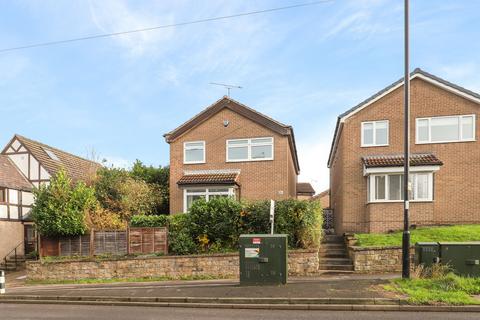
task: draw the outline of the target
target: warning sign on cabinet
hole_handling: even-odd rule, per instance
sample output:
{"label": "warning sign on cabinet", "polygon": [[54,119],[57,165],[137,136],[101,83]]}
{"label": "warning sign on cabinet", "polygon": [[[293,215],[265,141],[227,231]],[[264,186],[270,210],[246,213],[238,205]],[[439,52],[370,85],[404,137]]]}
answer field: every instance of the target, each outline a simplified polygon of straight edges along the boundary
{"label": "warning sign on cabinet", "polygon": [[245,248],[245,258],[257,258],[259,257],[260,249],[258,248]]}

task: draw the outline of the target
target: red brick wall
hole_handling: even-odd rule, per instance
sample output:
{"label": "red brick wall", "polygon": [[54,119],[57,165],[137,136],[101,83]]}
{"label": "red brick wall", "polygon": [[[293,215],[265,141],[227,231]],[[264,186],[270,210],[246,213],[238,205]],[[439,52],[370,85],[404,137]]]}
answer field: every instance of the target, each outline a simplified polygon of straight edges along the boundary
{"label": "red brick wall", "polygon": [[[362,156],[380,154],[403,153],[403,88],[399,88],[347,119],[344,124],[338,147],[331,169],[331,206],[335,209],[336,229],[337,233],[350,232],[379,232],[401,228],[403,219],[402,203],[367,204],[367,178],[363,177]],[[411,224],[445,224],[480,223],[480,188],[478,182],[480,171],[480,146],[478,141],[471,142],[415,144],[415,118],[448,115],[476,114],[476,139],[480,139],[480,105],[417,78],[411,81],[411,153],[433,152],[444,164],[434,175],[434,202],[411,203]],[[361,148],[361,121],[389,120],[389,146]]]}
{"label": "red brick wall", "polygon": [[[265,199],[283,199],[296,196],[296,176],[287,137],[278,134],[228,109],[223,109],[204,122],[188,131],[170,144],[170,213],[176,213],[183,212],[183,189],[179,188],[177,182],[183,174],[184,170],[241,169],[239,180],[241,187],[240,193],[242,199],[258,200]],[[266,161],[238,162],[226,163],[226,139],[249,138],[255,137],[274,137],[274,160]],[[183,143],[187,141],[197,141],[203,139],[206,143],[206,164],[183,164]],[[223,120],[229,120],[229,127],[224,127]]]}

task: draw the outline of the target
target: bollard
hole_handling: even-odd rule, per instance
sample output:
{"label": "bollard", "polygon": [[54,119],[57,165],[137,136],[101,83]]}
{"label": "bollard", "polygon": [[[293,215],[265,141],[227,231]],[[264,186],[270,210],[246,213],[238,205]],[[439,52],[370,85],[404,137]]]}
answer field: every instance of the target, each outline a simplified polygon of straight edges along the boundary
{"label": "bollard", "polygon": [[5,294],[5,272],[1,270],[0,271],[0,294]]}

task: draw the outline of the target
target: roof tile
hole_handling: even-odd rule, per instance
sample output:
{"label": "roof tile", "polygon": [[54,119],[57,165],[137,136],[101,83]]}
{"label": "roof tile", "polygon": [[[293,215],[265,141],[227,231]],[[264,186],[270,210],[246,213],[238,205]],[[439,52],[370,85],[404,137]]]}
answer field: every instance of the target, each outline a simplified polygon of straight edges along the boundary
{"label": "roof tile", "polygon": [[[404,155],[399,154],[395,155],[378,155],[366,156],[362,158],[362,160],[366,168],[379,167],[398,167],[404,165]],[[441,165],[444,163],[433,154],[429,153],[424,153],[422,154],[414,154],[410,155],[410,165],[413,166]]]}
{"label": "roof tile", "polygon": [[218,184],[223,185],[228,185],[237,184],[237,178],[239,174],[238,172],[233,172],[229,173],[212,173],[190,174],[183,175],[177,183],[179,185],[214,185]]}

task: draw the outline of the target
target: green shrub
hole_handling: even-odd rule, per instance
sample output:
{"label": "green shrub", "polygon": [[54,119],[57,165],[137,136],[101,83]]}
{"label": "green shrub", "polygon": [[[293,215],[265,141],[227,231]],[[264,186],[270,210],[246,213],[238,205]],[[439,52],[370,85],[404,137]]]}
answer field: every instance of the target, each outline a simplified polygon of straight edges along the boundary
{"label": "green shrub", "polygon": [[50,184],[46,185],[42,184],[39,188],[34,190],[35,202],[32,208],[32,217],[40,234],[46,236],[54,237],[61,236],[74,236],[84,234],[87,230],[86,219],[89,211],[94,210],[97,205],[93,189],[87,186],[82,182],[75,184],[68,177],[66,172],[62,169],[54,176],[50,179]]}
{"label": "green shrub", "polygon": [[215,243],[218,246],[229,248],[235,247],[238,240],[240,215],[242,211],[242,207],[241,203],[230,198],[223,198],[214,198],[207,202],[202,199],[194,202],[188,214],[190,219],[190,225],[189,230],[192,237],[199,245],[201,250],[208,251],[209,246]]}
{"label": "green shrub", "polygon": [[168,236],[169,242],[169,253],[176,255],[182,255],[193,254],[197,252],[197,245],[194,241],[189,231],[190,221],[188,214],[177,214],[169,216],[168,221],[169,232]]}
{"label": "green shrub", "polygon": [[[194,202],[188,214],[190,220],[188,229],[191,239],[196,243],[198,250],[211,252],[215,248],[222,247],[226,249],[233,249],[237,248],[238,239],[241,234],[250,234],[257,233],[261,234],[270,233],[269,217],[270,213],[270,201],[262,201],[243,203],[230,198],[215,198],[207,202],[201,199]],[[275,233],[281,233],[288,234],[289,247],[294,248],[304,248],[317,247],[321,239],[322,213],[318,202],[296,200],[292,199],[276,202],[275,213]]]}
{"label": "green shrub", "polygon": [[169,216],[165,215],[136,215],[131,218],[130,222],[130,226],[133,227],[164,227],[168,225]]}

